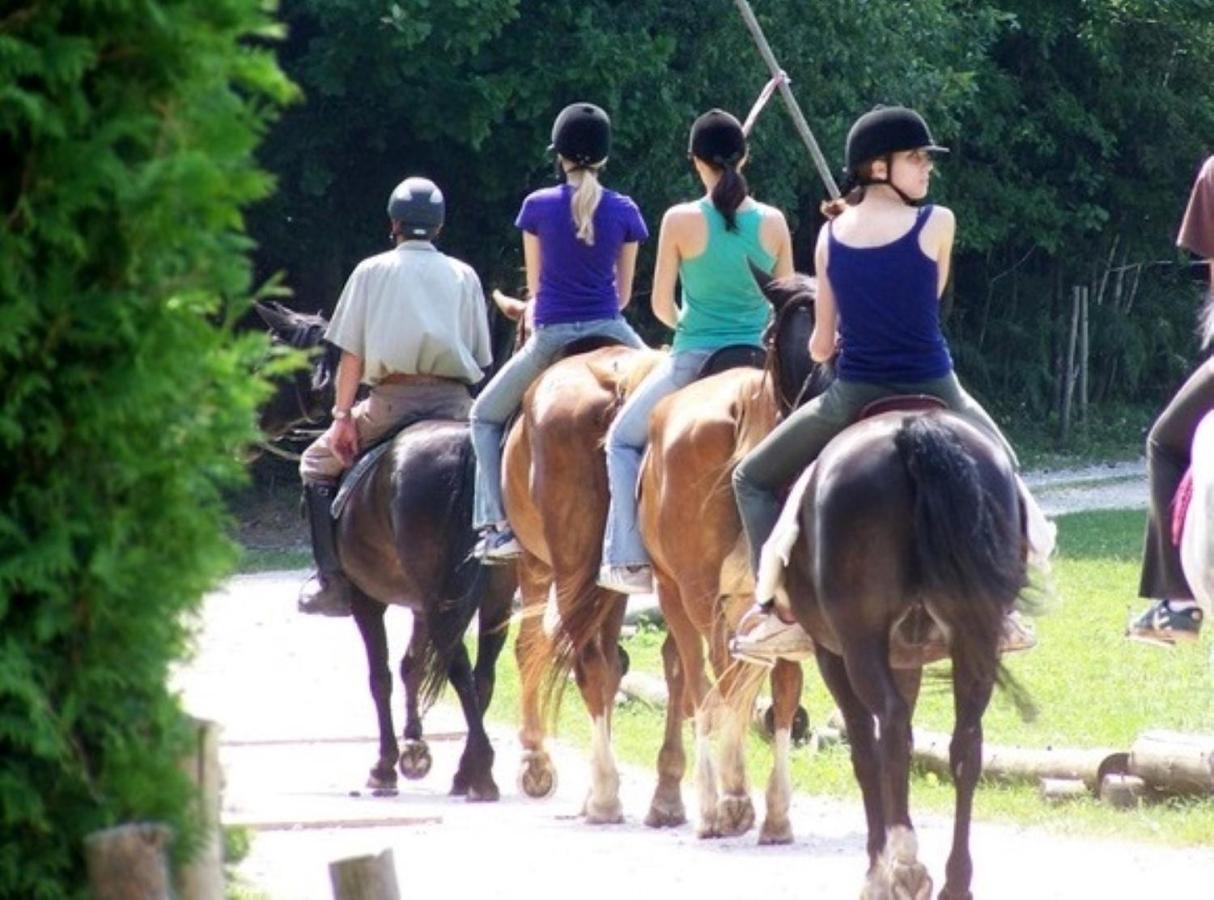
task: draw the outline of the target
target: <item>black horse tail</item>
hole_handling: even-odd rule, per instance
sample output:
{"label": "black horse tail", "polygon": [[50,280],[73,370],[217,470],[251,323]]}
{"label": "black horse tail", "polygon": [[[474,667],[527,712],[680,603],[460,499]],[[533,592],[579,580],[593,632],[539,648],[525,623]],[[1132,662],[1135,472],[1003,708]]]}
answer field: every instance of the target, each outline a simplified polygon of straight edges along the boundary
{"label": "black horse tail", "polygon": [[426,607],[424,615],[429,637],[419,662],[422,674],[418,700],[424,711],[429,708],[437,699],[446,683],[451,664],[487,589],[489,576],[483,564],[471,554],[476,535],[471,527],[475,460],[469,435],[465,432],[456,462],[439,476],[447,483],[443,495],[450,498],[448,506],[436,520],[435,527],[445,536],[449,563],[444,567],[450,573],[443,587],[441,598]]}
{"label": "black horse tail", "polygon": [[[1000,662],[998,647],[1003,622],[1027,584],[1016,504],[1005,509],[984,485],[978,463],[949,424],[936,415],[908,417],[893,440],[913,484],[914,567],[918,592],[949,630],[954,668],[967,680],[997,684],[1009,691],[1023,715],[1032,715],[1031,701]],[[1007,488],[1014,495],[1014,485]]]}

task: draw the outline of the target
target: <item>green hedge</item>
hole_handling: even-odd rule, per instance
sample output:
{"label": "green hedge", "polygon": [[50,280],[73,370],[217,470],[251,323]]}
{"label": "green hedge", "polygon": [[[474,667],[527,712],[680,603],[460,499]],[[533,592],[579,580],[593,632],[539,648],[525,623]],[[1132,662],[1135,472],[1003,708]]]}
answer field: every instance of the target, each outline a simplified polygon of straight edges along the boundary
{"label": "green hedge", "polygon": [[108,0],[19,3],[0,13],[0,504],[0,897],[78,897],[83,891],[82,837],[95,829],[134,819],[166,820],[182,834],[178,853],[188,852],[190,793],[176,767],[185,736],[180,706],[167,687],[168,668],[188,651],[191,613],[233,560],[219,491],[240,476],[239,446],[250,438],[261,387],[248,373],[264,344],[258,335],[237,337],[230,326],[246,306],[251,279],[241,208],[269,193],[273,183],[252,158],[270,117],[294,92],[267,49],[273,23],[260,0]]}

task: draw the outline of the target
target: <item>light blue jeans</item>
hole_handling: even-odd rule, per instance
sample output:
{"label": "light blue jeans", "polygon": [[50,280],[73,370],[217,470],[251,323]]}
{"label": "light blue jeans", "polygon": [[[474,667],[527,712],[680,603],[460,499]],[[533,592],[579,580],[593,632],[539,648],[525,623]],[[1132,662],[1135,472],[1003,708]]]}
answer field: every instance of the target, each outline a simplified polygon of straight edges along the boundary
{"label": "light blue jeans", "polygon": [[670,354],[651,372],[628,399],[609,428],[606,444],[610,500],[602,557],[605,564],[614,566],[648,564],[649,558],[641,537],[637,521],[637,485],[641,459],[648,441],[650,416],[654,408],[661,399],[695,380],[700,368],[712,354],[712,350],[688,350]]}
{"label": "light blue jeans", "polygon": [[506,423],[518,408],[527,389],[560,354],[566,344],[592,336],[610,337],[629,347],[640,349],[646,346],[621,315],[611,319],[537,326],[533,334],[486,386],[475,400],[470,413],[472,443],[477,462],[474,489],[473,526],[478,529],[503,522],[506,518],[502,499],[501,466],[503,431]]}

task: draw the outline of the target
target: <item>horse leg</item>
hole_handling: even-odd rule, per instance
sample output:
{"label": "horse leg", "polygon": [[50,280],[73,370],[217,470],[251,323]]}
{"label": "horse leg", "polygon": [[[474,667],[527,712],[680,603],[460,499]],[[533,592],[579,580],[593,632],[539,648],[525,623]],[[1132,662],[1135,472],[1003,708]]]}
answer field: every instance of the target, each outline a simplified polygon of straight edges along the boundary
{"label": "horse leg", "polygon": [[[685,677],[674,636],[668,632],[662,646],[662,659],[668,695],[664,739],[658,758],[658,781],[645,822],[649,827],[673,827],[687,822],[681,794],[681,782],[686,770],[686,758],[682,734],[685,715]],[[657,585],[659,594],[676,590],[668,577],[658,572]]]}
{"label": "horse leg", "polygon": [[399,755],[390,706],[392,690],[392,674],[388,662],[388,651],[384,618],[386,607],[351,585],[352,612],[364,644],[368,663],[370,692],[376,709],[379,732],[379,755],[376,765],[370,770],[367,786],[373,790],[394,791],[397,781],[395,768]]}
{"label": "horse leg", "polygon": [[494,692],[496,664],[507,638],[515,584],[515,579],[506,566],[494,566],[489,573],[490,582],[487,592],[480,605],[478,616],[478,646],[474,674],[478,700],[482,714],[486,713]]}
{"label": "horse leg", "polygon": [[885,819],[882,792],[880,765],[877,758],[874,719],[851,687],[842,658],[817,645],[815,650],[819,671],[843,717],[851,753],[853,771],[861,789],[868,830],[867,848],[870,872],[874,870],[884,844]]}
{"label": "horse leg", "polygon": [[585,820],[592,824],[616,824],[624,821],[619,795],[619,774],[611,746],[611,718],[620,679],[618,643],[625,607],[624,599],[615,593],[596,588],[589,595],[590,602],[597,604],[609,603],[615,606],[608,614],[598,635],[579,651],[574,666],[576,680],[591,719],[591,785],[584,809]]}
{"label": "horse leg", "polygon": [[552,651],[551,642],[543,630],[542,618],[552,582],[552,572],[544,562],[525,550],[518,564],[519,581],[523,600],[523,611],[515,647],[515,655],[520,676],[521,712],[522,724],[519,735],[523,750],[518,780],[520,790],[527,796],[539,799],[550,797],[557,788],[557,771],[544,745],[545,729],[541,711],[541,694],[550,663]]}
{"label": "horse leg", "polygon": [[458,697],[467,726],[468,735],[453,782],[452,795],[465,795],[469,801],[495,801],[499,799],[499,792],[492,776],[493,751],[484,727],[482,712],[467,650],[462,641],[457,643],[448,669],[448,678]]}
{"label": "horse leg", "polygon": [[406,723],[403,736],[404,741],[399,760],[399,768],[402,775],[411,780],[422,779],[431,769],[432,759],[428,746],[423,738],[423,732],[418,700],[423,674],[421,665],[423,652],[429,640],[428,632],[422,615],[414,613],[412,631],[408,647],[401,663],[401,676],[406,690]]}
{"label": "horse leg", "polygon": [[766,814],[759,836],[759,844],[786,844],[792,842],[793,836],[789,814],[792,792],[790,761],[793,722],[798,710],[803,684],[803,673],[801,664],[780,659],[771,672],[774,730],[774,754],[773,765],[766,792]]}
{"label": "horse leg", "polygon": [[716,578],[706,572],[697,596],[703,599],[699,613],[710,625],[702,629],[708,642],[710,660],[716,679],[716,686],[708,693],[706,702],[712,710],[712,722],[719,737],[718,766],[721,795],[717,806],[718,830],[722,836],[735,836],[749,831],[755,824],[755,809],[750,795],[745,766],[745,739],[751,711],[765,672],[759,668],[734,662],[728,652],[729,632],[719,608],[720,600],[715,596]]}
{"label": "horse leg", "polygon": [[871,870],[863,897],[882,898],[886,896],[905,897],[909,900],[926,900],[931,896],[932,882],[925,867],[917,860],[917,841],[909,815],[909,773],[912,743],[911,722],[911,705],[889,666],[887,641],[870,637],[844,644],[844,665],[848,681],[866,709],[877,719],[879,730],[877,743],[885,829],[877,872]]}
{"label": "horse leg", "polygon": [[971,900],[972,861],[969,850],[969,835],[974,792],[981,771],[983,734],[982,717],[991,697],[993,686],[990,682],[976,683],[971,679],[958,676],[955,668],[953,682],[955,713],[955,728],[950,744],[950,768],[955,785],[956,799],[952,848],[946,866],[946,881],[940,895],[941,900]]}

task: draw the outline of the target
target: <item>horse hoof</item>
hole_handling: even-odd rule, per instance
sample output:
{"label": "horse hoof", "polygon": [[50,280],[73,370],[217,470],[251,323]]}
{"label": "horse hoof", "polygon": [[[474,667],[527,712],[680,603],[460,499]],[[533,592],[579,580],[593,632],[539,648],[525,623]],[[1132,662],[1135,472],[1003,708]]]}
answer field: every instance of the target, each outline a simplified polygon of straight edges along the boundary
{"label": "horse hoof", "polygon": [[396,774],[392,766],[388,765],[387,767],[378,766],[370,770],[368,779],[365,786],[371,790],[374,796],[394,796],[396,792],[397,781]]}
{"label": "horse hoof", "polygon": [[500,793],[498,788],[490,777],[483,784],[477,785],[469,785],[466,794],[466,800],[469,802],[497,802],[500,798]]}
{"label": "horse hoof", "polygon": [[904,863],[896,863],[891,867],[890,876],[890,897],[894,900],[930,900],[932,892],[933,882],[925,866],[917,862],[908,864]]}
{"label": "horse hoof", "polygon": [[399,761],[399,768],[402,775],[409,780],[419,780],[428,774],[432,765],[432,758],[427,744],[420,740],[411,740],[405,742]]}
{"label": "horse hoof", "polygon": [[803,746],[812,738],[809,715],[807,711],[804,707],[799,705],[795,711],[791,727],[791,741],[796,746]]}
{"label": "horse hoof", "polygon": [[759,845],[769,846],[793,844],[793,834],[790,822],[786,819],[781,823],[776,824],[769,819],[764,821],[758,840]]}
{"label": "horse hoof", "polygon": [[681,826],[687,821],[684,807],[680,797],[665,800],[655,797],[644,821],[645,825],[652,828],[665,828]]}
{"label": "horse hoof", "polygon": [[617,800],[603,805],[587,802],[584,814],[585,821],[589,824],[599,825],[620,824],[624,821],[621,803]]}
{"label": "horse hoof", "polygon": [[753,803],[747,794],[722,797],[718,805],[718,829],[721,836],[734,836],[743,834],[750,830],[755,824],[755,813]]}
{"label": "horse hoof", "polygon": [[951,891],[947,883],[938,896],[940,900],[973,900],[973,896],[971,892],[967,890],[960,892],[955,892]]}
{"label": "horse hoof", "polygon": [[518,787],[523,794],[534,799],[547,799],[555,793],[558,781],[556,771],[548,755],[542,752],[532,752],[524,755],[518,778]]}

